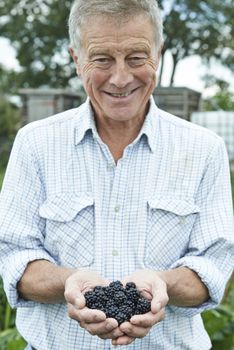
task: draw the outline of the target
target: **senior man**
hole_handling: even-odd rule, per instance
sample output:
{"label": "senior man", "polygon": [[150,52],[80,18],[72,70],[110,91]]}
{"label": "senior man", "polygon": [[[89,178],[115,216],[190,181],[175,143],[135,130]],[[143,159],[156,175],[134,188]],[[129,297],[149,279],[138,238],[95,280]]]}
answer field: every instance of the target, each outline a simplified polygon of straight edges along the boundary
{"label": "senior man", "polygon": [[[87,101],[81,106],[44,120],[32,123],[21,129],[17,135],[9,163],[1,195],[0,244],[1,269],[5,290],[11,305],[17,308],[17,327],[28,343],[27,349],[48,350],[108,350],[119,344],[124,348],[139,350],[210,349],[211,344],[200,317],[202,311],[216,306],[220,302],[233,266],[232,204],[227,153],[223,141],[215,134],[171,115],[157,108],[151,95],[156,85],[156,76],[162,44],[162,23],[157,3],[153,0],[76,0],[72,7],[69,20],[71,47],[70,51],[88,96]],[[136,315],[119,326],[115,318],[107,318],[102,311],[88,309],[85,305],[84,293],[98,285],[107,285],[114,280],[120,280],[124,283],[135,282],[142,295],[151,300],[151,311],[143,315]]]}

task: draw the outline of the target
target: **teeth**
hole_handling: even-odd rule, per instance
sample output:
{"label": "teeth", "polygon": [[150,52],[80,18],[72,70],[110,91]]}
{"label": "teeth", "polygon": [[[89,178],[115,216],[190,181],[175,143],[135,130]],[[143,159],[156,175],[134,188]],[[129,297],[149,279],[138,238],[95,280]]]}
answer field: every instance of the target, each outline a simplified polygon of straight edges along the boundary
{"label": "teeth", "polygon": [[111,93],[112,96],[117,97],[126,97],[130,95],[131,93],[132,92],[129,92],[125,93]]}

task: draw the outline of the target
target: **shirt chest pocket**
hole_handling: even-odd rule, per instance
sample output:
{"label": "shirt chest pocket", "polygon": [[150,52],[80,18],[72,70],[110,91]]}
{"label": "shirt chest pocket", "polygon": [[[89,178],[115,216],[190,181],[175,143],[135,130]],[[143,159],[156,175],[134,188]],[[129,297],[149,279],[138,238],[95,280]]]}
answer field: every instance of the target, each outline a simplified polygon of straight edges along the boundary
{"label": "shirt chest pocket", "polygon": [[62,266],[77,268],[91,265],[94,258],[94,247],[95,225],[94,200],[91,193],[77,193],[79,194],[62,193],[50,197],[41,205],[39,212],[40,216],[46,220],[45,247],[58,261]]}
{"label": "shirt chest pocket", "polygon": [[162,269],[167,268],[186,253],[189,242],[190,236],[194,223],[199,212],[199,207],[195,205],[192,201],[187,201],[179,199],[153,198],[148,201],[147,228],[145,251],[145,262],[146,266],[158,269]]}

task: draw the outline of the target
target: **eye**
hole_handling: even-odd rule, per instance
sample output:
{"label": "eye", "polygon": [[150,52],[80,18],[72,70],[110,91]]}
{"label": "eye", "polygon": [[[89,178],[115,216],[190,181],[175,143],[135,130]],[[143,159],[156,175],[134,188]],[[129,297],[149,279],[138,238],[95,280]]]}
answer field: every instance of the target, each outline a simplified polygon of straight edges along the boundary
{"label": "eye", "polygon": [[101,58],[98,58],[94,59],[94,62],[101,63],[107,63],[111,60],[108,58],[103,58],[105,57]]}
{"label": "eye", "polygon": [[111,57],[107,57],[97,56],[92,59],[92,62],[96,64],[94,65],[98,68],[105,69],[111,68],[110,67],[112,63],[112,61]]}
{"label": "eye", "polygon": [[137,66],[142,65],[145,63],[146,59],[146,57],[144,56],[131,56],[133,57],[129,57],[128,60],[129,64],[133,66]]}

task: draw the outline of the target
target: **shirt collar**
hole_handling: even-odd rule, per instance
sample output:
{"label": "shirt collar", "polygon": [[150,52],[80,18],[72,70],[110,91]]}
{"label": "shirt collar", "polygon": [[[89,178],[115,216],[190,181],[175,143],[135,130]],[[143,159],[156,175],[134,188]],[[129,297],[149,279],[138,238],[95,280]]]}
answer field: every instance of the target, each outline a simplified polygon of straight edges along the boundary
{"label": "shirt collar", "polygon": [[150,148],[152,152],[155,152],[157,139],[156,137],[158,128],[159,118],[158,119],[159,113],[158,108],[155,103],[153,96],[151,96],[149,102],[149,109],[147,115],[146,115],[144,123],[140,132],[134,143],[137,142],[144,134],[147,138],[147,141]]}
{"label": "shirt collar", "polygon": [[[99,138],[97,131],[93,112],[89,98],[87,98],[84,104],[79,108],[78,108],[76,113],[79,113],[79,117],[76,119],[75,134],[75,145],[79,144],[85,136],[87,131],[91,130],[94,138]],[[159,113],[153,97],[151,95],[149,103],[150,103],[148,112],[141,130],[138,136],[133,143],[135,143],[143,136],[141,135],[146,135],[149,147],[153,153],[156,149],[156,138],[158,126],[158,115]]]}
{"label": "shirt collar", "polygon": [[98,137],[98,135],[94,118],[93,112],[90,101],[89,96],[84,103],[84,104],[80,106],[81,107],[77,109],[76,115],[77,113],[78,115],[75,122],[75,145],[77,145],[82,141],[88,130],[92,131],[93,137]]}

